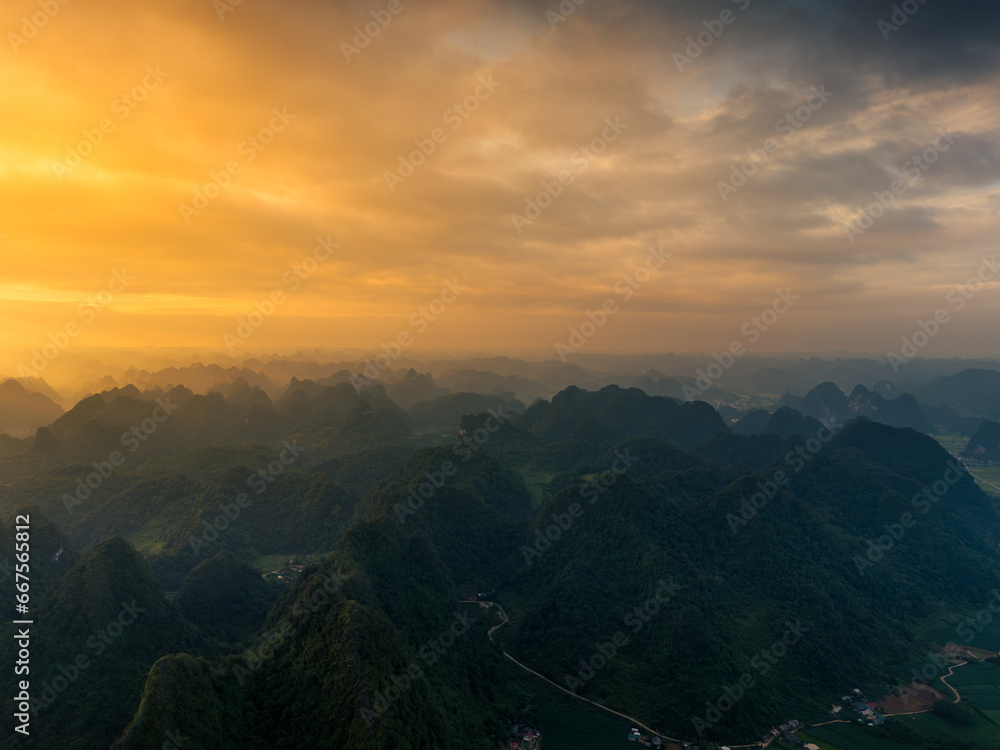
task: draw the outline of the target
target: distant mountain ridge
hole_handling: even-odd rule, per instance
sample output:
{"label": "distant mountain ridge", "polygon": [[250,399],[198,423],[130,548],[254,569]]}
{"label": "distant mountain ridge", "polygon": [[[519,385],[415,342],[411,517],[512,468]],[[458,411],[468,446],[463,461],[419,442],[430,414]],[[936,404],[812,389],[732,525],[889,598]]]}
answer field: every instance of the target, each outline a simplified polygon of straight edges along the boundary
{"label": "distant mountain ridge", "polygon": [[0,432],[17,437],[25,437],[34,433],[37,428],[52,422],[63,413],[62,407],[44,394],[30,391],[16,379],[10,378],[0,384]]}
{"label": "distant mountain ridge", "polygon": [[[829,381],[818,385],[801,398],[786,393],[778,402],[779,407],[786,406],[797,410],[805,416],[819,420],[834,419],[842,423],[858,417],[864,417],[895,427],[909,427],[925,433],[933,432],[933,426],[914,397],[906,392],[889,400],[878,392],[870,391],[862,385],[858,384],[848,396],[837,385]],[[883,391],[892,391],[884,382],[880,387]]]}
{"label": "distant mountain ridge", "polygon": [[970,368],[953,375],[942,377],[927,383],[916,385],[912,388],[913,394],[926,403],[947,405],[963,416],[979,416],[1000,421],[1000,371],[995,370]]}

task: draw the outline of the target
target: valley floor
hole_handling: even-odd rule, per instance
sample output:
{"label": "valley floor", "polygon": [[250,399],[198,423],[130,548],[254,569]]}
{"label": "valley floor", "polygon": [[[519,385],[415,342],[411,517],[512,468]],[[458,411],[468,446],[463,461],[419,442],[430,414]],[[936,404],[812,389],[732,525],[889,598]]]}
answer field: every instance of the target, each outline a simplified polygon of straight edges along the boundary
{"label": "valley floor", "polygon": [[[976,743],[965,747],[1000,750],[1000,665],[976,660],[955,662],[937,680],[952,694],[948,697],[930,685],[915,682],[900,691],[900,695],[890,695],[877,702],[880,716],[912,724],[922,738],[944,738],[956,732],[955,739]],[[575,700],[587,705],[576,711],[566,706],[545,705],[539,715],[547,750],[608,750],[634,748],[637,744],[628,740],[628,730],[635,725],[652,736],[660,737],[666,750],[687,748],[683,739],[660,734],[635,718],[575,694],[526,666],[505,651],[501,651],[505,657],[522,670]],[[915,750],[928,746],[903,743],[874,735],[857,720],[833,719],[804,725],[793,733],[803,743],[796,745],[779,736],[771,736],[767,742],[745,744],[703,743],[702,747],[716,747],[788,750],[812,744],[823,750]],[[963,697],[973,705],[978,721],[957,731],[935,715],[933,708],[935,702],[947,699],[954,704],[962,703]],[[489,640],[499,649],[493,634],[509,622],[509,616],[498,602],[480,603],[496,609],[502,621],[488,631]],[[993,651],[975,649],[977,657],[998,655]]]}

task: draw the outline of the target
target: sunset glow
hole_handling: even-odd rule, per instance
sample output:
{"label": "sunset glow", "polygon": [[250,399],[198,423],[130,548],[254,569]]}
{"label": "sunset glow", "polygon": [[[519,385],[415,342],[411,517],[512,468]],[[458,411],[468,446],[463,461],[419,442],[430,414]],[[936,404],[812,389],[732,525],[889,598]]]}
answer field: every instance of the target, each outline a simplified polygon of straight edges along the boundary
{"label": "sunset glow", "polygon": [[[746,320],[786,287],[801,297],[794,310],[759,345],[759,352],[849,350],[884,354],[994,254],[1000,224],[996,29],[988,23],[971,30],[941,3],[928,3],[895,32],[878,24],[891,10],[862,3],[720,4],[472,2],[341,3],[203,0],[157,4],[15,1],[0,14],[7,46],[0,59],[6,116],[0,124],[0,248],[6,269],[0,286],[3,366],[11,371],[77,316],[77,308],[106,289],[116,271],[135,278],[74,338],[73,347],[185,346],[226,351],[225,334],[276,288],[288,298],[235,354],[308,346],[378,348],[452,279],[469,288],[415,345],[421,349],[548,351],[588,310],[596,310],[655,247],[672,254],[592,341],[594,351],[704,351],[726,347]],[[995,346],[1000,294],[991,279],[926,354],[976,356]],[[863,234],[844,230],[891,188],[898,179],[905,188]],[[310,274],[295,274],[321,237],[340,246]],[[906,177],[905,163],[926,153],[935,160]]]}

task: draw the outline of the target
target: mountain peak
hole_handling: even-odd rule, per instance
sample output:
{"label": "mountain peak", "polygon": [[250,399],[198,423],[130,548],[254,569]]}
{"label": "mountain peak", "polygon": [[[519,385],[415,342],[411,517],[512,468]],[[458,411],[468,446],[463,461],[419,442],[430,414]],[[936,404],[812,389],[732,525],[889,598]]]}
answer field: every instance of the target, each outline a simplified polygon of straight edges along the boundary
{"label": "mountain peak", "polygon": [[15,395],[25,395],[30,392],[15,378],[7,378],[0,386],[0,392]]}

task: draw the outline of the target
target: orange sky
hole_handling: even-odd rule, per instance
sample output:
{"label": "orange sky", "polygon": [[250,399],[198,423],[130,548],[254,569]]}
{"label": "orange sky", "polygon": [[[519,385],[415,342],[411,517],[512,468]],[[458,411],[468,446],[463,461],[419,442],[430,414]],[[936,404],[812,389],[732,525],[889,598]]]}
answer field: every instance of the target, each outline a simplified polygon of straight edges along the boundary
{"label": "orange sky", "polygon": [[[588,345],[592,351],[725,350],[747,320],[773,302],[776,288],[789,288],[801,298],[755,346],[756,351],[843,349],[885,353],[945,303],[946,295],[997,251],[1000,148],[997,68],[975,57],[975,30],[945,28],[940,60],[969,44],[968,64],[937,69],[926,39],[942,26],[929,5],[886,40],[875,26],[881,8],[833,18],[816,2],[816,19],[754,3],[584,3],[563,21],[547,16],[559,3],[414,0],[400,3],[246,0],[219,16],[225,0],[158,3],[71,0],[65,4],[9,0],[0,11],[0,79],[5,115],[0,121],[0,317],[0,367],[12,368],[71,326],[70,347],[192,346],[253,352],[300,346],[373,347],[415,327],[411,316],[440,296],[447,280],[468,288],[415,338],[415,349],[547,350],[611,297],[620,309]],[[990,281],[926,349],[925,354],[996,354],[1000,290]],[[933,145],[941,129],[960,136],[864,235],[850,242],[843,227],[899,176],[906,160]],[[743,187],[722,199],[717,185],[770,137],[779,145]],[[223,337],[275,289],[285,294],[272,315],[242,344]],[[682,71],[675,55],[725,10],[735,19]],[[671,257],[626,300],[615,287],[660,245]],[[530,225],[511,220],[560,173],[572,181]],[[794,130],[775,125],[823,84],[833,93]],[[421,144],[432,152],[403,182],[386,175]],[[226,186],[198,212],[183,209],[213,177]],[[392,20],[361,48],[354,36],[374,15]],[[314,266],[317,237],[340,245]],[[128,280],[119,294],[98,297],[119,272]],[[73,150],[89,152],[73,169]]]}

